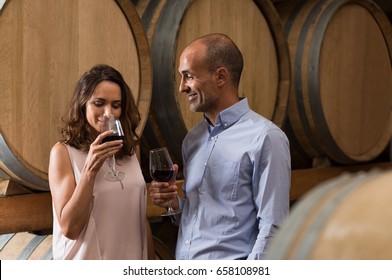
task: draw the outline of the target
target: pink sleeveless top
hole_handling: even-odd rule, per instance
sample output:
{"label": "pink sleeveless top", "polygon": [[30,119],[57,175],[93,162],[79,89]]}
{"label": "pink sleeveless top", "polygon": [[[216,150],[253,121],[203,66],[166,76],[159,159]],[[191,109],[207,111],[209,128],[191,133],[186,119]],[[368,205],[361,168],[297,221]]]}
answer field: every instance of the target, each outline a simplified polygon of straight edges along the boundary
{"label": "pink sleeveless top", "polygon": [[[146,186],[137,157],[134,155],[119,162],[116,166],[117,170],[125,172],[125,179],[122,181],[123,189],[120,182],[106,182],[102,176],[111,170],[105,162],[96,178],[93,194],[93,198],[89,220],[76,240],[71,240],[62,235],[61,230],[56,216],[54,213],[53,234],[53,259],[89,259],[98,260],[102,259],[113,260],[147,259],[147,242],[145,222],[146,222]],[[70,146],[66,145],[74,171],[76,184],[78,184],[83,166],[87,156],[87,153],[82,152]]]}

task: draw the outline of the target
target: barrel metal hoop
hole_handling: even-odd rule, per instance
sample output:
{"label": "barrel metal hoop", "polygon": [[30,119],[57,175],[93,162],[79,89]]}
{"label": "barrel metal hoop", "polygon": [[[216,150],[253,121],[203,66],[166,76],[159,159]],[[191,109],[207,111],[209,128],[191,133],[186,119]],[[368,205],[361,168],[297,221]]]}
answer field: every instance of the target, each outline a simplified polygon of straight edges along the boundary
{"label": "barrel metal hoop", "polygon": [[29,258],[30,256],[41,242],[48,236],[44,235],[37,235],[33,237],[33,238],[27,245],[18,257],[18,260],[25,260]]}
{"label": "barrel metal hoop", "polygon": [[315,149],[319,156],[322,156],[324,153],[320,145],[319,145],[312,132],[310,124],[307,117],[305,106],[303,87],[302,78],[302,63],[304,55],[305,44],[309,29],[313,23],[314,19],[318,15],[324,4],[324,0],[320,0],[312,9],[309,14],[304,23],[301,31],[299,36],[296,54],[294,64],[294,84],[295,88],[294,93],[296,101],[297,99],[296,105],[298,108],[298,113],[305,133],[312,147]]}
{"label": "barrel metal hoop", "polygon": [[0,235],[0,253],[3,249],[11,239],[12,239],[15,234],[16,233],[12,233],[8,234],[4,234]]}
{"label": "barrel metal hoop", "polygon": [[[20,179],[23,184],[29,187],[30,185],[35,187],[37,189],[47,191],[49,187],[48,182],[44,180],[30,171],[26,166],[24,166],[12,152],[1,132],[0,133],[0,161],[9,168],[13,167],[9,171],[13,173],[16,177]],[[5,169],[4,171],[6,174],[7,172]]]}

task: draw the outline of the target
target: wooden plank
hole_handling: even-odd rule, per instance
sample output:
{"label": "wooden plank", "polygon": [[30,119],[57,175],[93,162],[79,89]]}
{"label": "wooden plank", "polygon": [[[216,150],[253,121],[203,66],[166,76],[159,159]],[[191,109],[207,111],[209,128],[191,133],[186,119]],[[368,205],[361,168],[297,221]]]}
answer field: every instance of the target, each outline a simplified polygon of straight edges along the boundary
{"label": "wooden plank", "polygon": [[10,180],[1,179],[0,177],[0,197],[3,196],[15,195],[20,194],[24,194],[31,193],[33,192],[24,187]]}
{"label": "wooden plank", "polygon": [[27,194],[8,196],[0,197],[0,234],[11,233],[25,231],[33,231],[52,228],[52,216],[51,197],[50,192],[41,193]]}
{"label": "wooden plank", "polygon": [[[0,234],[28,231],[35,231],[48,229],[52,229],[52,215],[51,196],[50,192],[44,192],[42,193],[24,194],[0,197]],[[392,170],[392,162],[379,163],[353,166],[331,167],[325,167],[306,169],[292,170],[290,201],[294,202],[300,198],[319,184],[327,180],[338,176],[345,172],[351,172],[368,171],[375,168],[383,170]],[[159,216],[165,209],[152,204],[149,195],[149,188],[150,184],[147,184],[147,217],[149,220]],[[179,193],[182,197],[181,187],[184,180],[178,180],[177,183]]]}
{"label": "wooden plank", "polygon": [[336,177],[346,172],[352,173],[362,171],[368,171],[375,168],[378,168],[382,170],[392,170],[392,162],[384,162],[382,163],[378,163],[352,166],[332,167],[315,168],[307,169],[292,170],[291,185],[290,197],[290,201],[294,201],[299,199],[302,196],[320,183],[332,178]]}
{"label": "wooden plank", "polygon": [[[353,173],[355,172],[366,171],[376,168],[383,170],[392,170],[392,162],[383,162],[379,163],[366,164],[345,166],[336,167],[326,166],[315,168],[292,170],[291,179],[290,201],[293,202],[299,199],[306,193],[311,190],[319,184],[327,180],[338,176],[346,172]],[[147,184],[148,197],[147,198],[147,217],[150,218],[159,216],[165,209],[154,205],[151,203],[149,195],[149,188],[150,184]],[[179,194],[183,197],[181,189],[184,180],[179,180],[176,182]]]}
{"label": "wooden plank", "polygon": [[[1,215],[0,220],[0,234],[11,233],[25,231],[34,231],[52,228],[52,222],[53,216],[51,202],[52,204],[50,192],[44,192],[42,193],[22,194],[16,195],[0,196],[0,211]],[[147,184],[147,189],[148,193],[147,200],[147,218],[158,217],[165,211],[165,209],[152,204],[149,195],[149,188],[150,184]],[[181,186],[183,181],[179,180],[177,183],[181,196]]]}

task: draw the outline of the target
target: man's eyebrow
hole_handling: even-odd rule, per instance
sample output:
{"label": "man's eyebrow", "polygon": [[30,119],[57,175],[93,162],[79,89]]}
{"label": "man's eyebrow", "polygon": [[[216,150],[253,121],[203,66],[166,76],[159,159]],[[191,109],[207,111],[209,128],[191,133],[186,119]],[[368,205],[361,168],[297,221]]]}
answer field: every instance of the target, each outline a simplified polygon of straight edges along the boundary
{"label": "man's eyebrow", "polygon": [[190,70],[188,69],[184,70],[183,70],[179,73],[184,74],[191,74]]}

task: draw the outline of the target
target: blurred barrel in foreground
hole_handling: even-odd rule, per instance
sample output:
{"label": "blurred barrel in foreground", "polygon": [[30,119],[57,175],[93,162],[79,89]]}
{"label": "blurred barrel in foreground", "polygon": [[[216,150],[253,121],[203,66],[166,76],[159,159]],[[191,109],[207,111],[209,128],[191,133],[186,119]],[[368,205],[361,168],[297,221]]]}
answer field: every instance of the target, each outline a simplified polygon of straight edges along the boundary
{"label": "blurred barrel in foreground", "polygon": [[121,72],[131,89],[142,115],[142,123],[138,132],[141,133],[147,118],[151,98],[152,84],[152,73],[148,42],[139,17],[131,2],[124,0],[99,0],[65,1],[39,0],[35,1],[21,0],[10,0],[5,2],[0,14],[0,164],[0,178],[13,180],[34,190],[48,190],[47,173],[50,149],[59,138],[58,125],[72,94],[77,81],[82,74],[96,64],[103,63],[111,65]]}
{"label": "blurred barrel in foreground", "polygon": [[289,105],[288,118],[294,135],[309,157],[326,157],[342,164],[350,164],[373,160],[385,150],[392,136],[392,77],[391,54],[392,26],[384,12],[370,0],[323,0],[315,1],[293,0],[275,4],[284,24],[284,30],[288,41],[292,66],[292,88]]}
{"label": "blurred barrel in foreground", "polygon": [[307,194],[294,206],[290,216],[286,219],[274,238],[269,248],[266,259],[327,259],[331,260],[348,259],[361,259],[365,260],[378,259],[392,259],[392,250],[389,245],[392,241],[392,212],[390,208],[392,201],[392,171],[374,171],[367,173],[345,174],[321,184]]}
{"label": "blurred barrel in foreground", "polygon": [[178,164],[181,160],[181,143],[186,133],[202,119],[202,114],[191,112],[185,94],[178,93],[179,80],[180,76],[177,72],[179,56],[186,45],[198,37],[211,33],[224,33],[231,37],[241,50],[244,57],[245,66],[240,85],[240,95],[248,97],[251,108],[281,126],[285,119],[288,100],[290,72],[288,48],[279,17],[273,5],[270,1],[235,0],[155,1],[134,0],[136,6],[150,40],[154,79],[153,84],[152,105],[149,119],[151,127],[146,126],[143,136],[143,143],[145,151],[154,147],[166,145]]}
{"label": "blurred barrel in foreground", "polygon": [[44,260],[48,260],[52,259],[52,235],[36,235],[31,233],[25,232],[16,233],[6,234],[0,235],[0,260],[37,260],[41,259]]}

